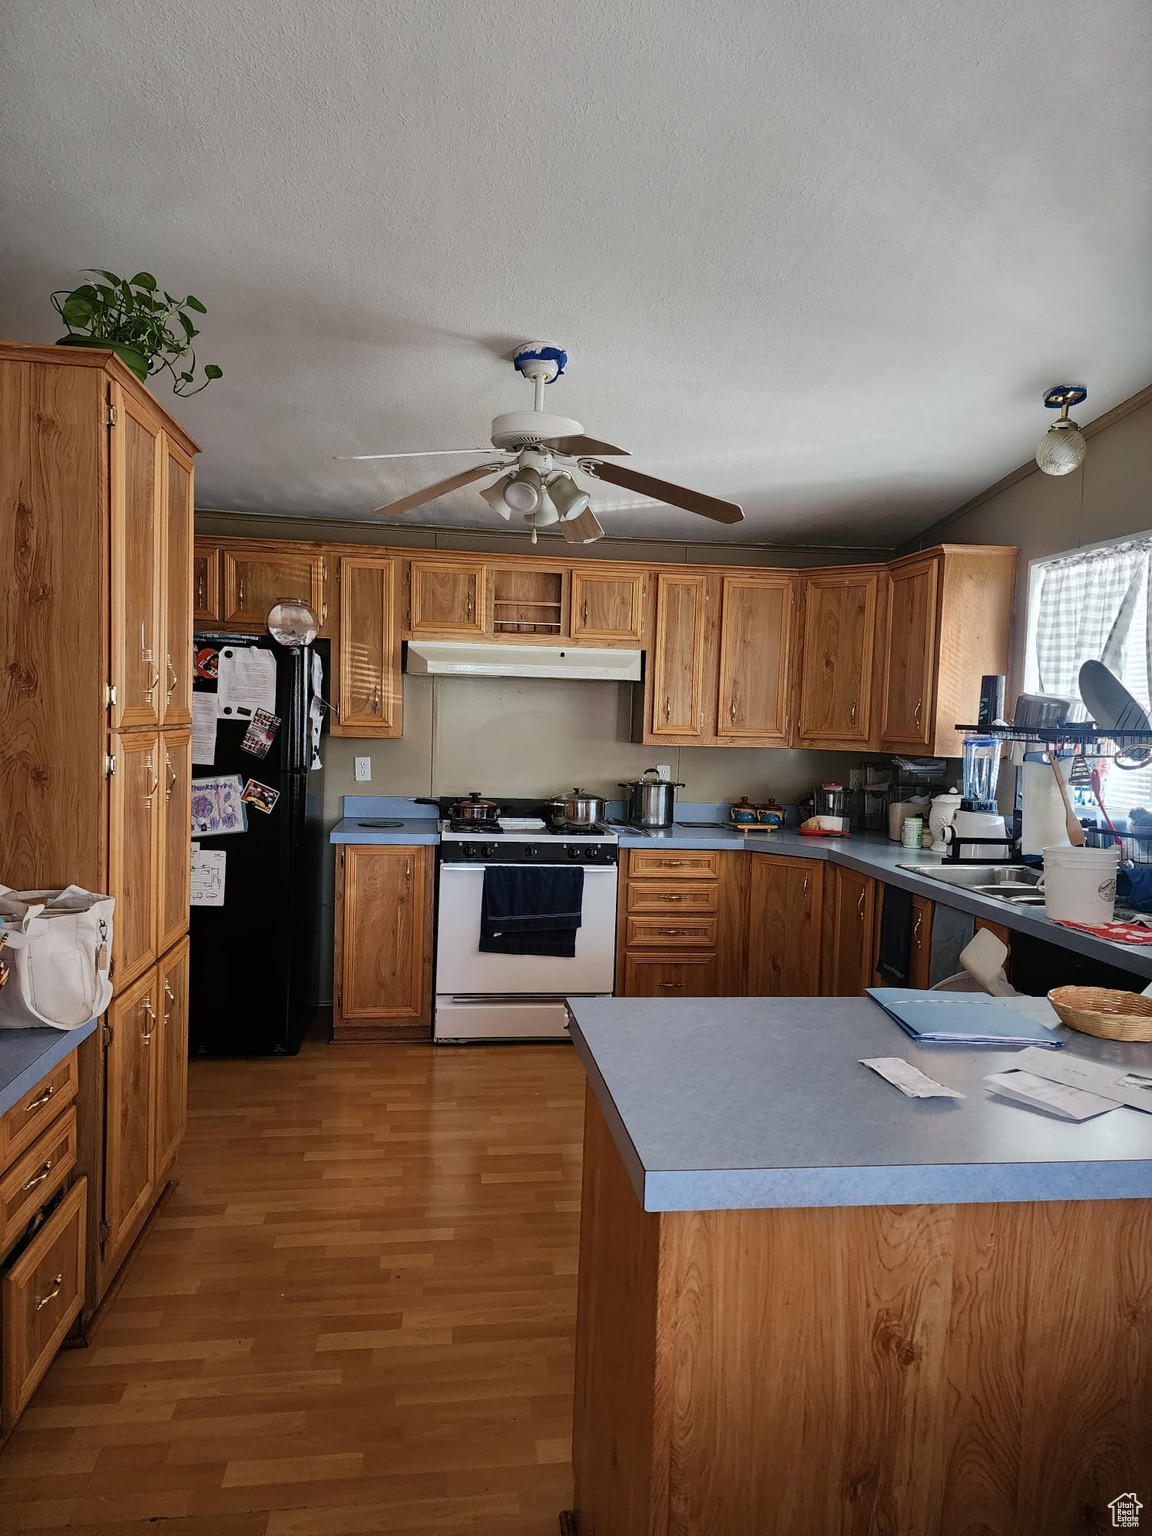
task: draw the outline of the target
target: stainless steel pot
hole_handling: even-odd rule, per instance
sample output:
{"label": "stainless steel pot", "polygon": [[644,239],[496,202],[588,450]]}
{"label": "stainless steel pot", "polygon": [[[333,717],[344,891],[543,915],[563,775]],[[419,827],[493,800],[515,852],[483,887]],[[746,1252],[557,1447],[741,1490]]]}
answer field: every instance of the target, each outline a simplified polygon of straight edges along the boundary
{"label": "stainless steel pot", "polygon": [[1074,701],[1060,696],[1022,693],[1017,697],[1012,722],[1013,727],[1055,728],[1063,724],[1067,719]]}
{"label": "stainless steel pot", "polygon": [[500,816],[501,806],[496,802],[482,798],[478,792],[471,792],[467,798],[459,800],[452,805],[450,812],[451,819],[465,821],[494,821]]}
{"label": "stainless steel pot", "polygon": [[574,788],[571,792],[553,798],[545,802],[551,813],[551,820],[557,824],[562,824],[575,828],[588,828],[603,821],[606,809],[605,799],[580,788]]}
{"label": "stainless steel pot", "polygon": [[620,782],[620,786],[630,791],[628,819],[631,824],[644,828],[666,828],[674,824],[675,790],[684,786],[679,782],[661,780],[655,769],[648,769],[637,781]]}

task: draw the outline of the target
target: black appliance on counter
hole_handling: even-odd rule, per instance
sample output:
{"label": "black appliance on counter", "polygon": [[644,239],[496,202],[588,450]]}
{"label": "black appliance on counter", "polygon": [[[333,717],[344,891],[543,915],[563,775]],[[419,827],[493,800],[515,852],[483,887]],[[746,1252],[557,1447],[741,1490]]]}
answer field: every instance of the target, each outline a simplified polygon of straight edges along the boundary
{"label": "black appliance on counter", "polygon": [[[190,907],[190,1053],[247,1056],[296,1053],[322,996],[320,903],[326,846],[323,819],[323,768],[312,768],[313,660],[318,657],[323,669],[322,700],[329,684],[330,643],[321,639],[304,648],[283,647],[269,637],[208,632],[195,634],[196,656],[232,645],[269,651],[276,662],[275,714],[281,720],[265,757],[241,749],[250,720],[217,718],[214,760],[211,765],[193,761],[192,781],[234,775],[266,786],[279,794],[271,812],[247,804],[247,831],[220,835],[192,834],[194,844],[226,853],[223,905]],[[202,676],[198,666],[193,685],[195,693],[217,692],[217,680]],[[321,758],[326,748],[327,705],[320,706]]]}

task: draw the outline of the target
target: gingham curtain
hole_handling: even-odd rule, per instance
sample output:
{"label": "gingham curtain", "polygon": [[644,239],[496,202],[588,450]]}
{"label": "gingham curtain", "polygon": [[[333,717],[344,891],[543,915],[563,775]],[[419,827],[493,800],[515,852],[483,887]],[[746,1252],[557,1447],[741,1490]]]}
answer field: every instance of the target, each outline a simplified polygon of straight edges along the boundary
{"label": "gingham curtain", "polygon": [[[1036,653],[1040,691],[1079,700],[1078,673],[1084,660],[1098,659],[1121,677],[1132,621],[1143,584],[1151,580],[1149,547],[1128,544],[1055,561],[1045,569],[1040,588],[1036,635]],[[1087,719],[1087,711],[1078,705],[1071,713],[1072,719]],[[1139,638],[1148,646],[1148,635]]]}

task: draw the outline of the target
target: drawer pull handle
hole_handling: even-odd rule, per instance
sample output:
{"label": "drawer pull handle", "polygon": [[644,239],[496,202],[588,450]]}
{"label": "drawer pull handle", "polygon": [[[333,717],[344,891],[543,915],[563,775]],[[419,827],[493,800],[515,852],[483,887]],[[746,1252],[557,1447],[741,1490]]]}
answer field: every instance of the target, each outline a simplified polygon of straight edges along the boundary
{"label": "drawer pull handle", "polygon": [[62,1272],[55,1277],[52,1283],[51,1289],[42,1296],[36,1296],[34,1310],[38,1312],[59,1296],[62,1290],[64,1277]]}
{"label": "drawer pull handle", "polygon": [[657,984],[662,989],[680,990],[683,984],[676,982],[661,982]]}
{"label": "drawer pull handle", "polygon": [[55,1084],[50,1084],[44,1092],[25,1106],[25,1113],[30,1113],[46,1104],[54,1096],[56,1089]]}
{"label": "drawer pull handle", "polygon": [[53,1166],[53,1159],[48,1159],[43,1164],[40,1169],[23,1187],[22,1193],[32,1190],[47,1179]]}

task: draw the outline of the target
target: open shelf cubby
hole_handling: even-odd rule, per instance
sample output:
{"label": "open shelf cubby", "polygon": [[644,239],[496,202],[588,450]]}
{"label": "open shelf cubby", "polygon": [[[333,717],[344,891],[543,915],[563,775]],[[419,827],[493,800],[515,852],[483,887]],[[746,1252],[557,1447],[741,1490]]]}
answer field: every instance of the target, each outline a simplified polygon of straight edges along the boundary
{"label": "open shelf cubby", "polygon": [[497,634],[525,634],[562,636],[564,632],[564,575],[562,571],[502,569],[493,573],[493,629]]}

